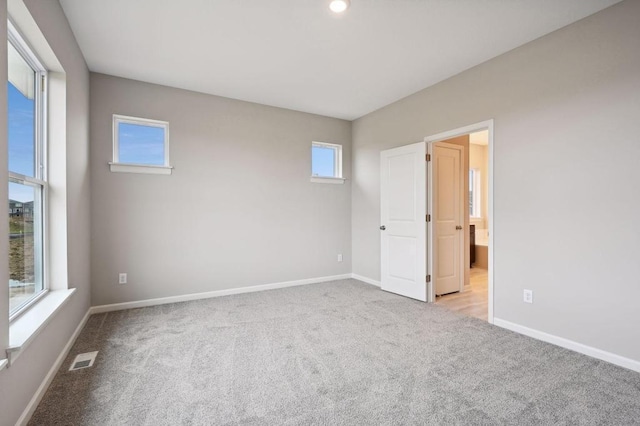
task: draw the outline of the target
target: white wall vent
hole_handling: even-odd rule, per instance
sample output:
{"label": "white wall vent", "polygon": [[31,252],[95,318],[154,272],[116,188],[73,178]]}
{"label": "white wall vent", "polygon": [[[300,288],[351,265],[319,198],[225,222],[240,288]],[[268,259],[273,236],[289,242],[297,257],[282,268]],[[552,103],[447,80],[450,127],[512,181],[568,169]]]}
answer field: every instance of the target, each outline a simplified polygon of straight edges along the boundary
{"label": "white wall vent", "polygon": [[75,358],[69,370],[70,371],[91,367],[94,364],[98,351],[86,353],[78,354]]}

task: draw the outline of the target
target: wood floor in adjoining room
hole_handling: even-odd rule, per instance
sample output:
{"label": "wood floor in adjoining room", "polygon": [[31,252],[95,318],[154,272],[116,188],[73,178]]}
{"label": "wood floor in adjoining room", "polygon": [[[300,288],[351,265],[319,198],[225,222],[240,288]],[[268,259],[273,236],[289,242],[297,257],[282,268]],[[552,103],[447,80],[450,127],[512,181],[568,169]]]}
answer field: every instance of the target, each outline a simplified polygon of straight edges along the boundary
{"label": "wood floor in adjoining room", "polygon": [[444,306],[454,311],[487,321],[488,319],[488,270],[477,268],[470,268],[470,285],[467,285],[462,292],[454,293],[439,297],[435,300],[439,305]]}

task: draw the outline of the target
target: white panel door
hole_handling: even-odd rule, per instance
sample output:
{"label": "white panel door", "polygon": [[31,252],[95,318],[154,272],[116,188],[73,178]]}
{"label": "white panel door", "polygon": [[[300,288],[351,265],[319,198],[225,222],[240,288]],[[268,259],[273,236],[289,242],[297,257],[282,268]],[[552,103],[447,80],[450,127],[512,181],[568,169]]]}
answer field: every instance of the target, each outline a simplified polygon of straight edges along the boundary
{"label": "white panel door", "polygon": [[381,152],[381,224],[380,228],[381,242],[381,289],[423,301],[427,301],[426,267],[426,144],[422,142]]}
{"label": "white panel door", "polygon": [[433,269],[435,292],[438,295],[461,291],[464,285],[463,268],[464,251],[463,242],[464,209],[462,193],[464,187],[462,179],[462,146],[440,142],[433,144],[432,174],[433,232]]}

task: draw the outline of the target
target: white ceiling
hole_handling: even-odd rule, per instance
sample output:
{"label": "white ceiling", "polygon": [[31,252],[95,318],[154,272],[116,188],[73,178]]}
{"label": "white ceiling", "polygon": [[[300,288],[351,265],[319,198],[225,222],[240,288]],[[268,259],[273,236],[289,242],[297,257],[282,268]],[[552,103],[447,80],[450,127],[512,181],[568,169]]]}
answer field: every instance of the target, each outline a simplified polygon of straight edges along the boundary
{"label": "white ceiling", "polygon": [[91,71],[291,109],[352,120],[618,2],[613,0],[352,0],[351,8],[341,16],[330,13],[326,0],[60,0]]}

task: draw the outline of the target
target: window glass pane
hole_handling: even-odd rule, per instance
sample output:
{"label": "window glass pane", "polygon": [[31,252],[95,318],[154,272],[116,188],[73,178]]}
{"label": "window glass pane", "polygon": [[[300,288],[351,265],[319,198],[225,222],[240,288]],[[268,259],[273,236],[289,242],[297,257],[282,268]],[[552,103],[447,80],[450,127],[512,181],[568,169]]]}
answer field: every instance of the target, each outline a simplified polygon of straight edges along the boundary
{"label": "window glass pane", "polygon": [[474,216],[474,186],[475,182],[474,175],[474,170],[470,170],[469,173],[469,214],[470,216]]}
{"label": "window glass pane", "polygon": [[41,196],[42,188],[11,182],[9,186],[9,267],[10,313],[14,311],[38,293],[43,290],[42,269],[42,259]]}
{"label": "window glass pane", "polygon": [[129,123],[119,123],[118,128],[118,147],[119,155],[118,162],[132,164],[157,165],[165,165],[165,148],[164,144],[165,138],[165,129],[160,127],[151,126]]}
{"label": "window glass pane", "polygon": [[477,169],[470,169],[469,174],[469,212],[470,216],[477,218],[482,218],[481,207],[481,190],[480,171]]}
{"label": "window glass pane", "polygon": [[334,148],[319,146],[312,146],[312,176],[329,177],[336,177],[335,150]]}
{"label": "window glass pane", "polygon": [[36,164],[35,157],[35,72],[9,42],[8,47],[8,133],[9,171],[31,177],[35,177]]}

